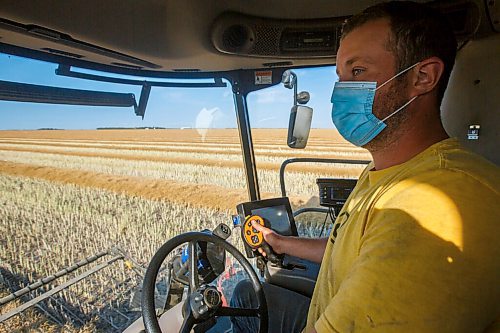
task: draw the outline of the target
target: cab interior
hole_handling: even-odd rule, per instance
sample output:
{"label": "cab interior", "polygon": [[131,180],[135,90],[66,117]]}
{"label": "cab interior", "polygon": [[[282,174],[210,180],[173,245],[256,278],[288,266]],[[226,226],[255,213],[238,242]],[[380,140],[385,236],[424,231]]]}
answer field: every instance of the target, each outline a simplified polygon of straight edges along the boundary
{"label": "cab interior", "polygon": [[[252,113],[246,98],[252,92],[283,84],[290,71],[335,65],[342,24],[346,18],[379,1],[368,0],[352,1],[241,1],[175,1],[165,0],[55,1],[3,0],[0,9],[0,53],[57,64],[56,75],[95,82],[109,82],[136,86],[141,94],[106,92],[39,85],[22,82],[0,81],[0,100],[18,102],[129,107],[139,117],[148,118],[148,101],[152,88],[206,88],[228,86],[233,96],[241,154],[243,162],[247,196],[237,208],[237,215],[244,216],[253,209],[265,208],[269,203],[262,199],[257,175],[259,166],[255,159],[252,127],[249,118]],[[500,115],[498,95],[500,83],[500,3],[496,1],[470,0],[422,1],[442,10],[452,26],[458,41],[457,59],[441,106],[443,123],[449,135],[457,137],[464,145],[500,166],[500,155],[498,151]],[[265,261],[261,267],[263,278],[307,294],[312,293],[317,266],[287,258],[287,264],[279,266]],[[286,213],[291,219],[307,211],[292,211],[284,202]],[[285,198],[287,194],[283,179],[281,193]],[[284,161],[281,173],[287,165],[298,161]],[[327,210],[311,207],[324,214]],[[245,254],[252,257],[251,250]]]}

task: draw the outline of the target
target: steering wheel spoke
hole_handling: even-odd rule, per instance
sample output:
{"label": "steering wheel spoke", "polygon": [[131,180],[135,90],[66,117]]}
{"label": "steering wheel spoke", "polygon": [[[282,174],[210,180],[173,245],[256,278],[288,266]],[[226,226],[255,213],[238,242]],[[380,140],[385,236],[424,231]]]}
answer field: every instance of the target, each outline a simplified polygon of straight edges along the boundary
{"label": "steering wheel spoke", "polygon": [[192,317],[191,316],[187,316],[185,317],[179,332],[182,333],[190,333],[195,323]]}
{"label": "steering wheel spoke", "polygon": [[198,289],[199,287],[199,280],[197,266],[198,263],[197,242],[198,241],[194,240],[189,242],[188,248],[189,256],[189,280],[190,292],[192,292]]}

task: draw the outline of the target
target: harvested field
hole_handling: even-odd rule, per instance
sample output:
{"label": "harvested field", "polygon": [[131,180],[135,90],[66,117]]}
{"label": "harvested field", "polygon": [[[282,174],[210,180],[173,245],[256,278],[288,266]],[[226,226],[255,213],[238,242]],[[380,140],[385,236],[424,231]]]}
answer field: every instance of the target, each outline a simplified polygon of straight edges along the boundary
{"label": "harvested field", "polygon": [[[118,332],[140,314],[129,303],[134,287],[140,284],[140,277],[129,267],[144,268],[158,247],[174,235],[191,230],[212,228],[219,223],[229,224],[236,205],[248,199],[238,134],[235,129],[209,130],[204,141],[196,130],[4,131],[0,131],[0,298],[12,291],[58,271],[84,258],[114,247],[122,249],[135,262],[120,261],[76,284],[35,308],[0,325],[0,332],[21,331],[27,327],[49,332],[65,331],[72,332]],[[286,147],[286,130],[257,130],[253,131],[258,176],[262,198],[280,196],[278,171],[283,159],[295,157],[312,157],[369,160],[368,153],[345,142],[333,130],[312,130],[308,149],[297,151]],[[287,191],[295,208],[317,205],[316,177],[357,178],[364,165],[307,163],[289,165],[286,175]],[[298,220],[300,234],[316,235],[323,219],[309,217]],[[12,302],[0,308],[0,316],[14,307]],[[232,236],[232,242],[242,246],[238,237]],[[73,277],[75,273],[63,278],[61,283]]]}
{"label": "harvested field", "polygon": [[[236,130],[211,130],[203,142],[195,130],[102,130],[98,131],[0,131],[0,160],[26,165],[118,175],[126,177],[142,177],[150,179],[164,179],[187,184],[203,184],[241,190],[245,188],[245,179],[242,167],[243,163]],[[313,130],[307,150],[291,150],[284,145],[285,130],[258,130],[254,131],[255,152],[261,191],[271,196],[280,194],[278,172],[282,160],[293,157],[312,157],[367,160],[370,156],[362,149],[353,147],[341,139],[331,130]],[[291,195],[303,197],[304,202],[317,193],[315,178],[322,177],[356,178],[363,169],[362,165],[337,164],[333,165],[307,163],[309,164],[292,164],[287,169],[287,177],[288,191]],[[190,197],[178,198],[179,201],[190,202]]]}
{"label": "harvested field", "polygon": [[[26,178],[0,176],[0,217],[0,232],[3,236],[0,240],[0,272],[5,279],[16,276],[10,283],[26,284],[52,274],[84,258],[113,247],[124,249],[137,263],[138,267],[145,267],[154,253],[164,241],[186,230],[186,226],[195,230],[213,227],[219,223],[231,220],[227,213],[212,209],[205,209],[155,200],[147,200],[132,196],[121,195],[108,191],[72,185],[66,185]],[[96,311],[103,312],[110,311],[110,303],[131,319],[122,321],[123,325],[138,317],[137,311],[133,312],[128,303],[131,293],[142,280],[123,263],[118,263],[62,292],[56,301],[63,302],[86,323],[67,330],[80,332],[86,325],[87,321],[92,322]],[[100,319],[99,326],[102,332],[116,331],[112,325]],[[17,324],[7,321],[4,327],[0,323],[0,331],[10,332]],[[55,304],[44,304],[44,310],[54,315],[55,310],[60,310]],[[75,275],[61,278],[61,284]],[[9,309],[1,307],[0,315]],[[59,321],[64,322],[64,317],[58,317]]]}

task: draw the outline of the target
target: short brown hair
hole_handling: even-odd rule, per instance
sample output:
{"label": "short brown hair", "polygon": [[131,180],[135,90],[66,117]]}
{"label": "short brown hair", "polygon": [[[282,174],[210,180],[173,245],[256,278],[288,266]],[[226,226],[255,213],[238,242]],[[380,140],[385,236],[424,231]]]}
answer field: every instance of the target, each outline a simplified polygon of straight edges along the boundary
{"label": "short brown hair", "polygon": [[372,6],[346,20],[343,26],[341,39],[357,27],[373,20],[385,18],[389,19],[392,34],[389,39],[387,47],[396,57],[396,73],[420,61],[433,56],[440,58],[444,64],[444,70],[438,85],[438,102],[440,103],[446,89],[455,60],[457,49],[457,43],[454,33],[445,16],[437,10],[426,5],[408,1],[392,1]]}

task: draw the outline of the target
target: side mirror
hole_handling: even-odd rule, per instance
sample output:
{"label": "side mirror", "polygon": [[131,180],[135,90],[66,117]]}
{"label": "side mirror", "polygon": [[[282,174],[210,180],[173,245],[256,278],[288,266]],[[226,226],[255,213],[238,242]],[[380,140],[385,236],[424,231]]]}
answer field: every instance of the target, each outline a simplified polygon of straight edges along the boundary
{"label": "side mirror", "polygon": [[313,109],[309,107],[301,105],[294,105],[291,110],[288,130],[288,134],[287,143],[290,148],[294,148],[301,149],[305,148],[307,143],[310,131],[313,111]]}
{"label": "side mirror", "polygon": [[301,149],[305,148],[308,140],[312,119],[313,109],[304,105],[310,101],[310,95],[308,92],[304,91],[297,93],[297,77],[295,73],[289,70],[288,70],[283,73],[282,82],[287,89],[294,89],[294,104],[291,110],[288,131],[287,143],[290,148],[294,148]]}

